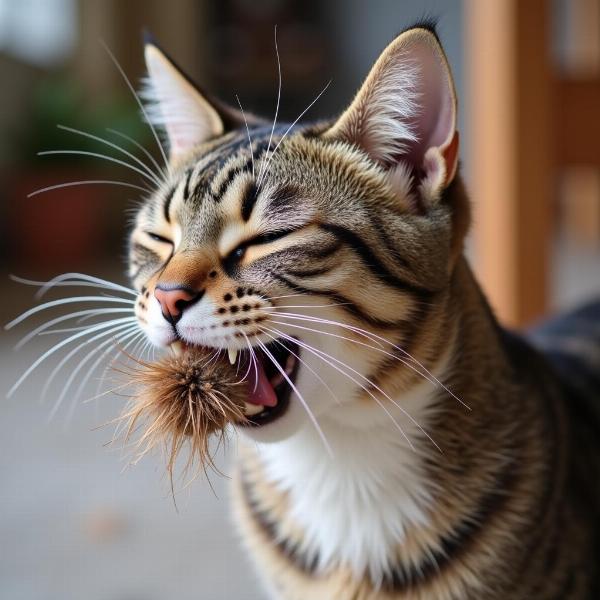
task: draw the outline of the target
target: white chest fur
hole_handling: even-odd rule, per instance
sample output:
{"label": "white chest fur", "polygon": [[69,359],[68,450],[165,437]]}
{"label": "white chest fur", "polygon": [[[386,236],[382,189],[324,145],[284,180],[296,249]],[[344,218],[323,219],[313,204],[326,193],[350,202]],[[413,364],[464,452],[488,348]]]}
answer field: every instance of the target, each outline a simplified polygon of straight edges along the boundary
{"label": "white chest fur", "polygon": [[[330,457],[315,429],[309,426],[287,440],[270,444],[259,444],[258,448],[268,479],[288,494],[292,519],[304,530],[304,540],[301,550],[311,558],[317,559],[318,568],[323,571],[340,566],[349,567],[359,577],[369,574],[373,581],[379,581],[388,570],[396,547],[403,541],[407,527],[427,523],[427,509],[431,496],[424,469],[424,452],[432,450],[432,444],[406,415],[395,406],[390,411],[414,445],[413,450],[390,418],[366,428],[354,428],[328,418],[321,419],[320,424],[333,452]],[[399,399],[398,403],[426,430],[427,416],[437,389],[425,380]],[[368,410],[381,410],[376,405]]]}

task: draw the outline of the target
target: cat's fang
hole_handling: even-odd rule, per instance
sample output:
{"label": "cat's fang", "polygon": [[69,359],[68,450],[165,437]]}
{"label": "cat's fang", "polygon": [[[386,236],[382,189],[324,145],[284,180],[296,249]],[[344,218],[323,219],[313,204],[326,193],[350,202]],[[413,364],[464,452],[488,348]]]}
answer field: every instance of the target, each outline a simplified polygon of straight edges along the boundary
{"label": "cat's fang", "polygon": [[244,410],[244,414],[247,416],[254,416],[260,413],[264,410],[264,406],[253,404],[251,404],[247,402],[245,402]]}
{"label": "cat's fang", "polygon": [[237,357],[238,353],[238,349],[228,349],[228,355],[229,361],[232,365],[235,364]]}

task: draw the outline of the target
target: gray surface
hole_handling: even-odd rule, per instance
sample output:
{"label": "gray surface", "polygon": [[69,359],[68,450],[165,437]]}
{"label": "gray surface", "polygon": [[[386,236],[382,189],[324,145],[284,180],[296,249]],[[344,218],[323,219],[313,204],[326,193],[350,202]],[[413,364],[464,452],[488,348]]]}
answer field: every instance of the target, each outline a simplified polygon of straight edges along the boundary
{"label": "gray surface", "polygon": [[[0,422],[0,600],[103,600],[230,599],[249,600],[263,597],[229,519],[227,508],[227,481],[217,476],[211,477],[217,496],[202,477],[176,495],[179,513],[174,506],[160,455],[148,456],[137,465],[124,469],[128,463],[118,444],[114,449],[102,446],[112,437],[113,427],[92,429],[118,415],[123,399],[106,397],[93,403],[79,404],[70,423],[66,424],[67,407],[63,408],[52,422],[47,422],[55,392],[44,406],[36,398],[49,370],[42,368],[22,391],[10,400],[4,399],[6,390],[44,346],[37,342],[17,353],[11,350],[14,340],[3,335],[0,373],[2,408]],[[94,395],[96,383],[89,386],[88,396]]]}

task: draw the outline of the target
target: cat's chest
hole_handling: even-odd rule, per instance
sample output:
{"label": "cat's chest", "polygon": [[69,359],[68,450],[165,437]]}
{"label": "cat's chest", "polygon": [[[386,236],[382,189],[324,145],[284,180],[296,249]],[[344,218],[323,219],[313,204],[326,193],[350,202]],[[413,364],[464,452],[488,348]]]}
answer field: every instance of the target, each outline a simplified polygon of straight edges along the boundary
{"label": "cat's chest", "polygon": [[260,519],[268,523],[275,539],[284,540],[304,562],[323,572],[342,566],[348,568],[356,575],[370,574],[372,580],[379,580],[389,569],[409,527],[427,525],[427,512],[431,499],[423,462],[423,454],[411,449],[394,427],[376,431],[345,431],[338,429],[324,430],[333,448],[333,456],[328,455],[316,433],[307,430],[283,442],[261,446],[252,451],[254,464],[259,465],[246,480],[247,492],[253,499]]}

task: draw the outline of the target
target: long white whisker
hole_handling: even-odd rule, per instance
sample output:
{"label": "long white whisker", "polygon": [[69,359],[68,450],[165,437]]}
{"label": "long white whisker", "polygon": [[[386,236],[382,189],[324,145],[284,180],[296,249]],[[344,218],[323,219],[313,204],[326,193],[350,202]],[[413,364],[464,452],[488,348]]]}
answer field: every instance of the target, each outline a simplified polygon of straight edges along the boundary
{"label": "long white whisker", "polygon": [[[292,313],[278,312],[277,314],[292,319],[304,320],[319,323],[340,327],[348,330],[360,335],[381,346],[383,342],[403,354],[406,358],[406,360],[411,362],[422,370],[422,373],[412,366],[414,371],[420,374],[432,383],[440,387],[453,398],[468,410],[471,410],[470,406],[461,399],[418,360],[404,349],[383,337],[358,327],[341,322],[324,319],[317,317],[304,315],[297,313]],[[388,355],[410,367],[409,363],[397,356],[382,349],[372,348]],[[319,330],[316,332],[334,336],[337,335]],[[357,344],[366,345],[356,340],[349,340]]]}
{"label": "long white whisker", "polygon": [[312,304],[302,305],[276,305],[268,307],[265,307],[261,310],[274,310],[294,308],[294,309],[299,308],[327,308],[339,306],[345,306],[351,303],[326,303],[328,304],[316,305]]}
{"label": "long white whisker", "polygon": [[236,99],[241,110],[244,121],[248,139],[250,154],[251,154],[252,168],[252,176],[254,181],[255,175],[255,168],[254,155],[251,136],[247,120],[239,98],[236,93]]}
{"label": "long white whisker", "polygon": [[84,326],[70,327],[52,329],[43,331],[39,333],[40,336],[51,335],[63,333],[67,333],[77,331],[81,331],[89,326],[85,325]]}
{"label": "long white whisker", "polygon": [[[82,316],[92,316],[108,314],[115,314],[127,312],[131,312],[131,308],[109,308],[105,309],[91,309],[80,311],[57,317],[41,325],[34,329],[22,338],[15,346],[16,351],[25,345],[29,341],[37,335],[45,331],[50,327],[61,322]],[[84,329],[90,326],[83,326]]]}
{"label": "long white whisker", "polygon": [[309,418],[315,427],[330,456],[334,456],[332,450],[318,422],[302,395],[287,374],[270,352],[266,346],[261,341],[257,339],[257,343],[265,354],[291,387],[302,404],[306,411]]}
{"label": "long white whisker", "polygon": [[[135,333],[129,329],[125,327],[118,327],[116,330],[104,331],[83,342],[65,356],[53,371],[45,386],[41,397],[44,398],[50,386],[51,382],[72,356],[80,351],[82,347],[102,338],[102,337],[111,336],[110,338],[97,345],[92,351],[87,354],[66,380],[62,391],[49,415],[49,419],[52,419],[66,396],[74,380],[85,364],[107,345],[115,343],[116,331],[122,334],[131,334]],[[134,329],[136,324],[129,324],[129,328]],[[75,401],[78,396],[74,396]]]}
{"label": "long white whisker", "polygon": [[[314,353],[321,356],[321,358],[326,357],[330,359],[354,373],[375,389],[400,410],[432,443],[441,453],[441,450],[439,446],[415,419],[399,404],[393,399],[381,388],[361,373],[340,360],[320,350],[314,348],[300,341],[294,340],[299,343]],[[356,384],[359,385],[374,399],[385,409],[385,408],[373,394],[365,387],[359,383]],[[407,440],[413,448],[411,441],[406,437]],[[282,332],[276,331],[274,333],[280,333]]]}
{"label": "long white whisker", "polygon": [[76,186],[96,184],[107,184],[120,186],[140,190],[147,193],[148,189],[139,185],[129,183],[115,180],[82,180],[80,181],[72,181],[48,186],[36,190],[27,194],[27,198],[30,198],[39,194],[58,189]]}
{"label": "long white whisker", "polygon": [[271,296],[267,299],[272,300],[295,297],[307,297],[307,294],[301,293],[293,293],[295,294],[291,294],[276,296]]}
{"label": "long white whisker", "polygon": [[257,184],[257,188],[260,187],[263,175],[265,171],[267,160],[271,146],[272,139],[278,116],[281,94],[282,85],[281,68],[277,39],[277,27],[275,24],[274,33],[274,40],[278,71],[278,91],[275,114],[267,148],[259,174]]}
{"label": "long white whisker", "polygon": [[[14,275],[10,275],[10,279],[18,283],[43,288],[36,292],[36,298],[40,298],[50,289],[56,287],[92,287],[110,290],[121,291],[137,296],[135,291],[126,287],[89,276],[85,276],[87,280],[70,280],[81,274],[69,273],[58,276],[49,281],[39,281],[22,278]],[[95,279],[98,283],[91,282]]]}
{"label": "long white whisker", "polygon": [[[288,134],[298,122],[319,99],[325,92],[328,88],[332,81],[329,81],[321,91],[315,98],[306,108],[294,121],[286,130],[271,154],[267,159],[267,163],[264,169],[265,173],[261,180],[261,184],[266,177],[267,173],[267,169],[273,157],[284,140]],[[259,183],[256,187],[260,187]]]}
{"label": "long white whisker", "polygon": [[[129,294],[137,298],[137,292],[131,288],[94,276],[76,272],[69,272],[57,276],[47,282],[39,282],[43,284],[42,288],[37,293],[38,297],[42,297],[46,292],[49,289],[53,287],[57,284],[61,284],[64,282],[69,282],[69,285],[77,285],[79,280],[97,284],[100,287],[109,288]],[[27,280],[20,280],[24,283],[27,283]],[[30,282],[33,284],[37,284],[38,282]]]}
{"label": "long white whisker", "polygon": [[256,355],[255,351],[246,334],[242,332],[248,346],[250,357],[248,371],[245,376],[243,380],[246,378],[250,371],[251,366],[254,366],[255,378],[255,382],[254,386],[253,393],[257,391],[256,390],[258,385],[258,368]]}
{"label": "long white whisker", "polygon": [[[322,360],[332,368],[351,380],[356,385],[365,391],[384,411],[390,418],[394,424],[411,448],[414,451],[414,446],[401,426],[377,397],[363,384],[358,381],[351,375],[344,371],[328,359],[339,361],[333,357],[325,353],[321,354],[319,351],[308,344],[292,337],[276,329],[268,329],[279,336],[294,342],[318,358]],[[266,328],[262,327],[263,332]]]}
{"label": "long white whisker", "polygon": [[105,154],[95,152],[79,150],[49,150],[45,151],[41,151],[37,153],[38,156],[61,155],[72,155],[89,156],[115,163],[128,168],[144,177],[156,185],[161,185],[161,182],[157,180],[155,176],[151,176],[147,173],[139,168],[127,162]]}
{"label": "long white whisker", "polygon": [[118,136],[128,141],[142,151],[151,162],[156,170],[156,174],[159,175],[159,178],[165,179],[166,175],[162,167],[158,163],[149,151],[141,144],[131,137],[127,135],[120,131],[116,130],[112,128],[106,128],[108,132]]}
{"label": "long white whisker", "polygon": [[130,322],[131,317],[120,319],[106,323],[104,323],[91,327],[85,331],[80,332],[73,335],[60,342],[48,350],[33,363],[23,374],[7,393],[7,397],[10,398],[32,372],[46,359],[67,344],[93,332],[116,325],[116,322]]}
{"label": "long white whisker", "polygon": [[[86,345],[96,340],[119,331],[126,330],[134,327],[135,323],[131,321],[124,323],[118,323],[116,319],[102,324],[107,326],[102,329],[110,328],[106,331],[103,331],[89,339],[85,339],[79,343],[64,356],[58,363],[52,371],[50,375],[47,379],[42,389],[40,398],[43,402],[54,378],[63,366],[67,363],[69,359],[80,351]],[[84,332],[82,332],[82,335],[88,335],[95,332],[97,329],[90,331],[91,327]]]}
{"label": "long white whisker", "polygon": [[128,304],[134,305],[133,301],[118,298],[102,296],[81,296],[75,297],[50,301],[38,306],[31,308],[4,326],[8,330],[33,315],[43,310],[57,306],[74,303],[83,302],[95,302],[99,301],[111,303]]}
{"label": "long white whisker", "polygon": [[[238,383],[241,383],[245,381],[250,373],[252,366],[252,351],[253,351],[248,339],[245,333],[241,332],[245,339],[246,344],[248,348],[250,357],[248,362],[248,366],[244,375],[239,381]],[[236,375],[237,373],[237,368],[236,370]],[[241,360],[240,363],[241,365]]]}
{"label": "long white whisker", "polygon": [[151,130],[164,161],[167,172],[170,172],[169,163],[164,148],[147,112],[143,104],[127,76],[114,55],[104,41],[100,41],[103,47],[118,70],[136,101],[141,110],[148,125]]}
{"label": "long white whisker", "polygon": [[[412,370],[426,379],[435,386],[439,382],[432,378],[427,370],[423,372],[417,369],[412,359],[407,359],[399,357],[385,350],[381,347],[376,347],[342,335],[290,323],[286,323],[274,320],[270,320],[274,323],[325,335],[347,341],[374,350],[397,360]],[[283,318],[293,319],[313,323],[322,323],[323,321],[316,319],[307,318],[303,316],[294,316],[283,313],[277,313]]]}
{"label": "long white whisker", "polygon": [[126,150],[117,144],[96,135],[74,128],[58,124],[57,123],[57,128],[72,133],[91,139],[115,149],[133,160],[138,165],[149,175],[157,185],[161,185],[161,179],[148,167],[149,166],[132,153]]}
{"label": "long white whisker", "polygon": [[[82,362],[76,369],[75,373],[79,371],[85,363],[89,360],[103,348],[107,346],[109,347],[101,353],[87,371],[76,390],[73,396],[74,400],[80,397],[81,393],[99,365],[106,356],[115,350],[114,345],[122,344],[125,340],[129,340],[126,345],[128,345],[139,336],[140,331],[137,327],[133,326],[130,330],[126,330],[118,333],[113,337],[105,341],[92,351]],[[70,382],[76,377],[72,373],[66,385],[70,385]],[[102,383],[100,379],[98,390]]]}
{"label": "long white whisker", "polygon": [[273,340],[276,343],[282,347],[291,354],[321,382],[330,394],[337,404],[341,404],[339,400],[328,384],[321,378],[319,374],[306,363],[299,355],[289,348],[283,344],[280,340],[263,329],[263,333]]}

